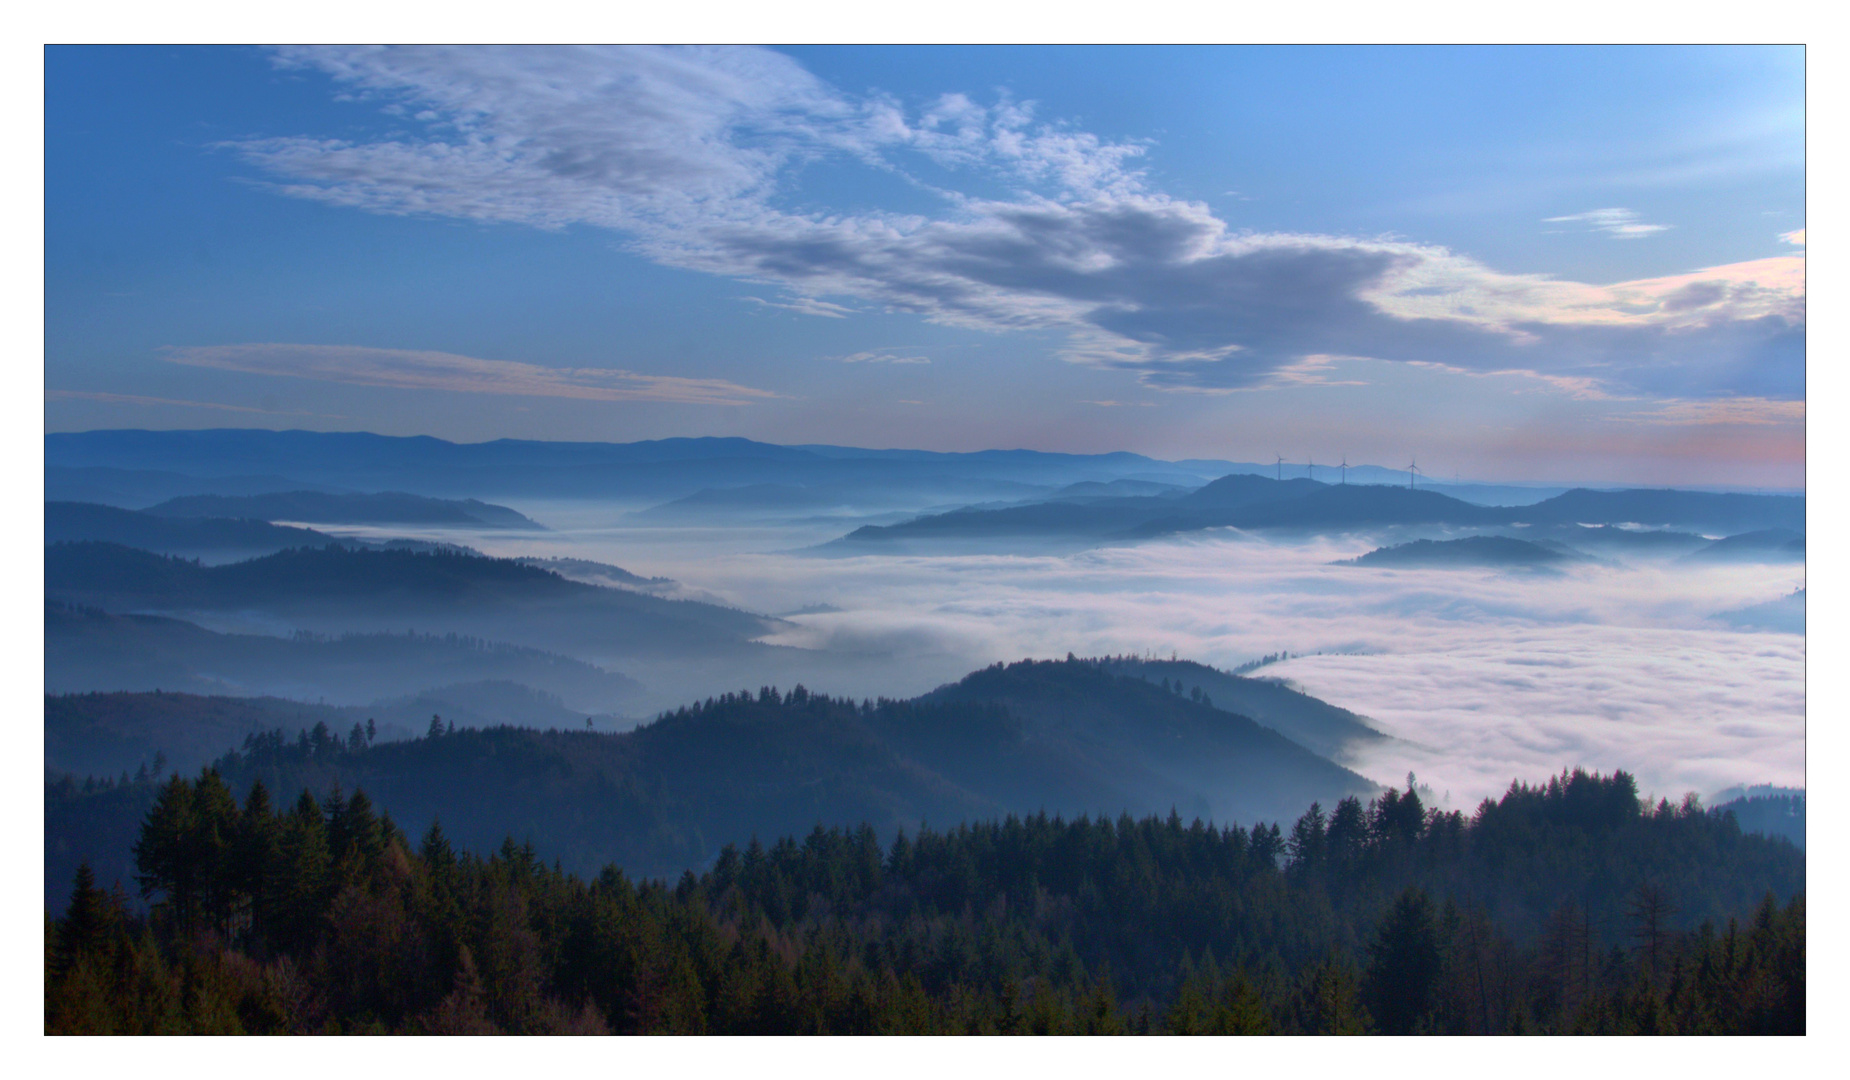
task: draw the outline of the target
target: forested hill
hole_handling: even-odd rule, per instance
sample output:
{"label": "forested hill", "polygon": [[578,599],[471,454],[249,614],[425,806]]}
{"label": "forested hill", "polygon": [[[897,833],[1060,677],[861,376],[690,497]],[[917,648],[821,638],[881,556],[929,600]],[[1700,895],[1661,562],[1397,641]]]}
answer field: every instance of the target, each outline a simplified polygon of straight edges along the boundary
{"label": "forested hill", "polygon": [[[622,734],[523,729],[457,730],[401,743],[355,741],[351,732],[293,732],[254,739],[215,765],[239,789],[260,778],[278,795],[360,786],[413,822],[440,818],[458,843],[483,850],[510,833],[546,843],[550,855],[587,874],[610,861],[638,874],[669,875],[706,864],[724,844],[802,831],[819,823],[897,828],[1016,814],[1150,814],[1174,809],[1222,821],[1283,818],[1308,803],[1376,792],[1376,785],[1257,724],[1080,662],[1024,664],[981,672],[940,698],[856,703],[798,690],[727,693]],[[46,809],[46,861],[63,872],[84,857],[120,876],[147,788],[90,786]]]}
{"label": "forested hill", "polygon": [[1364,717],[1286,686],[1276,679],[1235,676],[1193,661],[1147,659],[1125,656],[1107,658],[1104,663],[1107,670],[1158,685],[1167,691],[1199,700],[1213,707],[1247,716],[1321,755],[1344,761],[1352,751],[1390,738],[1372,726]]}
{"label": "forested hill", "polygon": [[213,518],[172,518],[92,503],[48,501],[45,505],[45,543],[100,541],[166,554],[189,556],[248,557],[295,547],[319,546],[337,542],[334,537],[310,529],[275,525],[266,521]]}
{"label": "forested hill", "polygon": [[242,562],[207,566],[103,542],[49,545],[45,557],[47,598],[113,610],[259,612],[340,630],[406,630],[465,634],[578,655],[618,652],[669,652],[685,655],[735,648],[775,629],[777,620],[714,604],[661,598],[634,591],[573,582],[550,570],[509,560],[450,551],[356,550],[344,547],[297,548]]}
{"label": "forested hill", "polygon": [[[988,669],[949,689],[916,701],[854,701],[771,688],[733,693],[683,708],[626,734],[500,728],[446,732],[402,743],[356,741],[352,732],[292,732],[254,738],[216,766],[240,790],[260,778],[276,793],[363,787],[410,822],[440,819],[457,842],[481,850],[510,833],[544,843],[566,866],[588,873],[611,861],[632,872],[667,876],[706,865],[722,845],[806,830],[813,825],[869,823],[883,830],[1028,813],[1184,813],[1216,820],[1276,820],[1310,803],[1375,792],[1377,785],[1248,720],[1107,672],[1088,661],[1028,663]],[[60,881],[80,857],[123,875],[130,834],[145,807],[146,787],[89,785],[47,805],[48,865]]]}
{"label": "forested hill", "polygon": [[1450,540],[1423,539],[1376,549],[1354,559],[1344,560],[1340,564],[1367,567],[1447,568],[1452,567],[1472,567],[1518,569],[1544,569],[1587,560],[1587,556],[1571,549],[1504,536],[1474,536]]}
{"label": "forested hill", "polygon": [[966,508],[885,526],[864,526],[820,549],[826,551],[897,550],[939,543],[1026,540],[1101,542],[1139,540],[1210,528],[1331,532],[1413,526],[1484,528],[1523,525],[1568,529],[1601,524],[1644,524],[1736,532],[1746,529],[1803,528],[1804,497],[1669,491],[1604,492],[1576,489],[1531,505],[1504,507],[1475,505],[1436,491],[1388,485],[1328,484],[1303,478],[1284,480],[1234,473],[1182,495],[1090,499],[1084,502],[1051,501],[993,509]]}
{"label": "forested hill", "polygon": [[[922,704],[990,705],[1005,708],[1019,730],[1004,744],[947,745],[930,758],[938,768],[963,775],[983,771],[985,788],[1021,791],[1009,804],[1020,809],[1162,812],[1175,807],[1187,814],[1217,820],[1276,819],[1310,800],[1371,793],[1376,786],[1253,719],[1109,670],[1104,661],[1068,659],[987,667],[919,699]],[[1114,801],[1049,798],[1045,781],[1050,777],[1070,785],[1075,793],[1118,793]]]}
{"label": "forested hill", "polygon": [[48,927],[45,996],[47,1032],[764,1033],[1804,1033],[1806,998],[1804,862],[1789,842],[1742,835],[1734,819],[1689,805],[1641,805],[1630,777],[1571,773],[1485,801],[1472,816],[1428,811],[1412,790],[1308,809],[1290,829],[1214,827],[1175,816],[1064,819],[1038,814],[893,835],[862,826],[723,848],[709,871],[669,887],[608,866],[592,880],[549,867],[547,846],[509,841],[487,858],[460,850],[440,826],[406,832],[364,792],[276,799],[252,785],[241,806],[222,776],[162,784],[135,839],[140,888],[157,903],[144,924],[85,867],[75,872],[65,915]]}
{"label": "forested hill", "polygon": [[195,495],[176,497],[148,508],[146,513],[157,516],[248,519],[326,524],[388,524],[482,528],[539,529],[543,526],[510,508],[473,499],[439,499],[399,492],[359,493],[332,493],[316,491],[292,491],[250,495]]}

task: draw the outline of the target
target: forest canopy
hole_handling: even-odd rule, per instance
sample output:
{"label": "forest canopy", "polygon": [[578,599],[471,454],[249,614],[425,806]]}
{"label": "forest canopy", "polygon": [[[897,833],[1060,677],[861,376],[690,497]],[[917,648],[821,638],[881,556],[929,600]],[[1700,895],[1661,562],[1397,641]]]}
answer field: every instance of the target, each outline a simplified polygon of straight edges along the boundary
{"label": "forest canopy", "polygon": [[63,917],[47,921],[47,1032],[1016,1032],[1171,1033],[1804,1032],[1804,859],[1788,841],[1742,834],[1735,819],[1686,803],[1641,803],[1631,776],[1569,772],[1536,786],[1517,784],[1469,816],[1426,809],[1415,788],[1309,808],[1293,825],[1216,826],[1179,817],[1018,816],[881,838],[867,825],[725,846],[709,871],[636,881],[614,865],[583,879],[510,839],[485,856],[457,849],[435,821],[415,841],[361,791],[303,791],[279,803],[259,780],[238,800],[216,769],[159,784],[136,843],[134,892],[152,903],[144,917],[120,882],[108,892],[80,865]]}

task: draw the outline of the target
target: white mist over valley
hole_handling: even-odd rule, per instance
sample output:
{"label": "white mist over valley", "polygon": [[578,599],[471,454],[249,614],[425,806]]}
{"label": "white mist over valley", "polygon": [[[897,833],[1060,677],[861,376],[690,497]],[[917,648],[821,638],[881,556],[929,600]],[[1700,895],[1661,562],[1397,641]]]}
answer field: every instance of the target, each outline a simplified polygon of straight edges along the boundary
{"label": "white mist over valley", "polygon": [[1689,791],[1706,797],[1736,784],[1804,785],[1804,643],[1802,634],[1732,628],[1714,616],[1785,597],[1803,586],[1802,564],[1691,564],[1672,559],[1613,559],[1542,574],[1482,569],[1377,569],[1333,564],[1375,548],[1379,538],[1361,535],[1277,540],[1225,528],[1174,540],[1041,555],[871,555],[824,557],[802,551],[848,531],[840,520],[699,527],[625,524],[628,507],[568,502],[514,503],[552,528],[547,534],[430,533],[495,555],[581,558],[675,580],[687,594],[782,617],[792,625],[764,641],[866,658],[862,672],[812,689],[857,695],[914,695],[999,660],[1126,654],[1192,659],[1226,670],[1281,651],[1291,656],[1256,671],[1365,716],[1396,739],[1359,749],[1348,765],[1384,784],[1412,773],[1448,806],[1469,808],[1509,786],[1576,766],[1633,771],[1644,791],[1676,801]]}

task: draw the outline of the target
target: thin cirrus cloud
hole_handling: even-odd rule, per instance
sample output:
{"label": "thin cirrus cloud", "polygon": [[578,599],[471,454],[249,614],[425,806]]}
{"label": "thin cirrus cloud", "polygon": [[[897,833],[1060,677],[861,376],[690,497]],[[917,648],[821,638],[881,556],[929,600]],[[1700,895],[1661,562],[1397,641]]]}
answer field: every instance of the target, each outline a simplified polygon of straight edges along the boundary
{"label": "thin cirrus cloud", "polygon": [[640,374],[616,369],[588,368],[554,368],[519,362],[483,359],[442,352],[329,345],[285,344],[240,344],[215,346],[171,347],[163,351],[166,360],[178,364],[251,374],[291,377],[346,384],[404,389],[575,399],[606,402],[635,401],[705,405],[739,405],[776,397],[774,393],[721,380]]}
{"label": "thin cirrus cloud", "polygon": [[[1803,255],[1777,256],[1781,267],[1743,283],[1728,265],[1685,275],[1695,289],[1670,297],[1642,282],[1596,285],[1502,272],[1440,246],[1393,239],[1241,231],[1200,203],[1163,194],[1138,167],[1147,144],[1108,140],[1036,117],[1030,104],[1004,98],[987,105],[953,92],[913,109],[884,94],[845,95],[776,51],[748,48],[335,48],[281,49],[278,64],[319,71],[395,116],[401,132],[366,142],[302,134],[230,143],[284,194],[380,214],[419,214],[556,229],[584,225],[620,233],[634,252],[657,262],[779,288],[786,298],[761,304],[840,318],[857,302],[985,332],[1063,332],[1066,360],[1129,372],[1154,389],[1218,392],[1272,386],[1308,356],[1335,355],[1432,362],[1472,371],[1525,370],[1673,397],[1803,396]],[[814,168],[859,168],[902,178],[943,198],[941,213],[795,213],[784,205],[793,177]],[[1619,207],[1556,218],[1618,237],[1642,238],[1662,229]],[[945,174],[972,179],[989,197],[943,187]]]}
{"label": "thin cirrus cloud", "polygon": [[889,350],[861,351],[840,358],[842,363],[877,363],[897,365],[928,364],[932,363],[928,357],[917,355],[901,355]]}
{"label": "thin cirrus cloud", "polygon": [[1616,239],[1640,239],[1668,230],[1670,226],[1642,222],[1637,212],[1626,208],[1604,208],[1577,214],[1552,217],[1543,219],[1545,223],[1580,224],[1593,231],[1605,233]]}

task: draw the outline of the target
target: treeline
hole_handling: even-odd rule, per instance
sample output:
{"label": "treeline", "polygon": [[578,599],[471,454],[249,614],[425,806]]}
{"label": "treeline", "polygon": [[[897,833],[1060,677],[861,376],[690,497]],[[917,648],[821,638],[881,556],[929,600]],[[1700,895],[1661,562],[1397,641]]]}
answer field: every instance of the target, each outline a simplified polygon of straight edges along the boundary
{"label": "treeline", "polygon": [[706,874],[636,882],[614,866],[586,881],[509,840],[487,858],[455,850],[436,823],[414,842],[361,793],[303,794],[279,809],[259,782],[240,804],[215,770],[192,782],[176,776],[161,786],[135,844],[136,890],[154,904],[145,918],[81,867],[65,916],[46,925],[46,1029],[51,1032],[1119,1032],[1156,1033],[1803,1032],[1805,1003],[1803,860],[1788,842],[1741,835],[1734,820],[1688,805],[1641,804],[1630,776],[1569,773],[1536,787],[1518,785],[1468,817],[1426,810],[1413,790],[1310,810],[1292,826],[1218,827],[1168,818],[1018,818],[899,835],[884,846],[869,826],[725,848]]}

